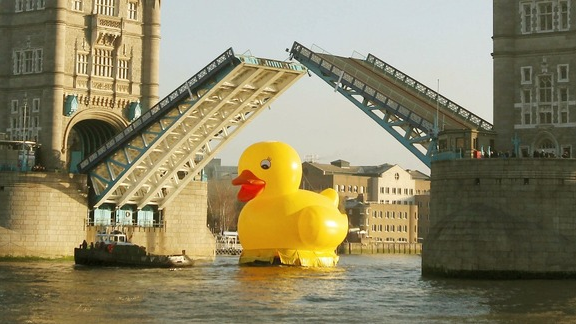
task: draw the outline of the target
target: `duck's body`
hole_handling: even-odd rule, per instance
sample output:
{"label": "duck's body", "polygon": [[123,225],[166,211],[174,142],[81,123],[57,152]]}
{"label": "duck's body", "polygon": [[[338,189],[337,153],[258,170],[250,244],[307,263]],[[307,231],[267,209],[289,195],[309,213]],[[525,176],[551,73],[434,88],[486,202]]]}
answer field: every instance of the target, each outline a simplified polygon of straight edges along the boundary
{"label": "duck's body", "polygon": [[239,163],[240,176],[232,182],[237,185],[242,185],[239,195],[239,199],[247,202],[240,214],[238,222],[238,230],[243,252],[240,258],[241,263],[278,261],[283,264],[314,266],[334,266],[338,260],[335,250],[345,237],[348,229],[348,218],[338,210],[338,194],[332,189],[327,189],[321,193],[298,189],[301,176],[301,162],[295,151],[286,144],[278,142],[265,142],[252,145],[243,153]]}

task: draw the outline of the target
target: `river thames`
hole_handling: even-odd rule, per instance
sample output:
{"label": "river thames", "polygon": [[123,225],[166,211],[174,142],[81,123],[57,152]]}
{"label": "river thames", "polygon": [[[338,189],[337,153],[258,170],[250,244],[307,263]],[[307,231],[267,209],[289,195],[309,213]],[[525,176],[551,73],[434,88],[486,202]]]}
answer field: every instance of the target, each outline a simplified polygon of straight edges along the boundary
{"label": "river thames", "polygon": [[0,323],[188,323],[192,322],[257,323],[459,323],[576,323],[576,280],[489,281],[483,280],[435,279],[421,277],[421,257],[412,255],[342,255],[337,268],[317,269],[293,267],[249,267],[237,265],[237,257],[218,257],[215,262],[181,270],[156,269],[90,268],[76,266],[71,262],[0,262]]}

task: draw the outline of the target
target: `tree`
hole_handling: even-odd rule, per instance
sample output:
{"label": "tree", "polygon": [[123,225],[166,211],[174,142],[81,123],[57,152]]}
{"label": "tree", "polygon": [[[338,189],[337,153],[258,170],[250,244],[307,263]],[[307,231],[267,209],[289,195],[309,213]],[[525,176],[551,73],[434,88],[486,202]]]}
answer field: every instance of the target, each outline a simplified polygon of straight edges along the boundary
{"label": "tree", "polygon": [[215,179],[208,181],[208,224],[214,233],[221,233],[224,231],[236,231],[239,212],[241,210],[242,204],[237,199],[237,194],[239,189],[231,184],[231,179]]}

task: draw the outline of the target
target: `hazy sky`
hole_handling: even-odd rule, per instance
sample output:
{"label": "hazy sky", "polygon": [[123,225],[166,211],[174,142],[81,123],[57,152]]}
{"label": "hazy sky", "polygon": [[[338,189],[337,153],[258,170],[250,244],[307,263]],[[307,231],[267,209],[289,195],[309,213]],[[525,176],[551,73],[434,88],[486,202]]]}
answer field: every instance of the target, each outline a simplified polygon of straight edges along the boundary
{"label": "hazy sky", "polygon": [[[492,1],[486,0],[304,0],[294,1],[254,0],[238,1],[200,0],[188,1],[171,0],[162,2],[162,35],[160,57],[160,97],[165,96],[231,46],[236,54],[249,54],[262,58],[285,60],[288,56],[285,50],[296,41],[316,51],[321,49],[334,55],[358,58],[372,54],[431,88],[438,89],[446,97],[492,123]],[[428,174],[430,170],[389,134],[354,105],[313,73],[312,77],[304,76],[275,101],[222,149],[218,156],[224,165],[236,165],[241,152],[252,143],[265,140],[280,140],[292,145],[303,159],[312,154],[321,164],[340,159],[347,160],[353,165],[397,164],[405,169],[417,169]]]}

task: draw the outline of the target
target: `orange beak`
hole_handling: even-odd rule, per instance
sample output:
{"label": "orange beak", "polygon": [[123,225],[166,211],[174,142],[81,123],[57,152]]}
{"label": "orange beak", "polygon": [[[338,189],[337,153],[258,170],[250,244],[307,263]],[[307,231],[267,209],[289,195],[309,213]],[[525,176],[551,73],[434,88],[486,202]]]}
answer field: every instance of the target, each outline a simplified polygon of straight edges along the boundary
{"label": "orange beak", "polygon": [[255,197],[263,191],[266,183],[262,180],[255,176],[251,171],[247,170],[243,170],[241,174],[236,178],[232,180],[232,185],[240,185],[241,187],[237,197],[239,201],[245,202],[249,201]]}

